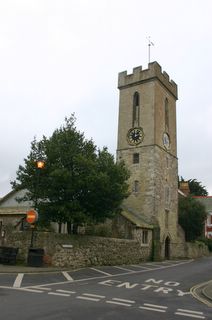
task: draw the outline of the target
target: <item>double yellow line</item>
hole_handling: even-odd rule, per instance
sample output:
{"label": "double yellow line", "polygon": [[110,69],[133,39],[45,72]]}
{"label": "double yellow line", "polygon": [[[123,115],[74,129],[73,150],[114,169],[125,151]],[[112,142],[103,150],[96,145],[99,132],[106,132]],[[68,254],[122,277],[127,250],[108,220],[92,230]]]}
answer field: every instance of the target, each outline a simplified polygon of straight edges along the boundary
{"label": "double yellow line", "polygon": [[[211,302],[207,299],[203,288],[207,286],[207,285],[211,285],[212,287],[212,280],[210,281],[209,281],[196,285],[190,289],[191,294],[198,300],[202,302],[208,306],[208,307],[212,307],[212,300]],[[205,298],[199,295],[198,293],[199,289],[205,297]]]}

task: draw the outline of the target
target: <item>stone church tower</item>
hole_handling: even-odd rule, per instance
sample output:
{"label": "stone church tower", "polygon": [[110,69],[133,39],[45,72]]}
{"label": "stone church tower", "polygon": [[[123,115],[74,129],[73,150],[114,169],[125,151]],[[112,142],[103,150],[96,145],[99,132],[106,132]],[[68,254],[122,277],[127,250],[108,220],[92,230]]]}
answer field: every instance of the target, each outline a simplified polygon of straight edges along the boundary
{"label": "stone church tower", "polygon": [[131,176],[129,180],[130,191],[130,195],[124,202],[124,206],[131,212],[135,211],[144,218],[146,222],[154,226],[153,236],[158,258],[179,256],[177,248],[179,243],[178,232],[178,168],[176,134],[176,112],[177,86],[175,82],[169,79],[169,75],[162,71],[160,66],[156,61],[148,64],[148,69],[142,71],[142,67],[137,67],[133,69],[133,73],[128,75],[126,71],[119,73],[118,86],[120,92],[117,157],[117,161],[123,160],[131,172]]}

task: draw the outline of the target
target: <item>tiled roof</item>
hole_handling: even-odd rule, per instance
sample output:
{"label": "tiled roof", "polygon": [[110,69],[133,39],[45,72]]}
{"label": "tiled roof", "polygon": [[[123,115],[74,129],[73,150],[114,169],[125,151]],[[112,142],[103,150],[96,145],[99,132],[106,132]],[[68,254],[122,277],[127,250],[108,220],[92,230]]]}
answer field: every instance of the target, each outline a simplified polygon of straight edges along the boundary
{"label": "tiled roof", "polygon": [[152,225],[145,221],[144,217],[142,217],[141,213],[137,212],[134,210],[130,208],[125,206],[126,205],[122,205],[121,208],[122,208],[121,215],[123,216],[131,222],[138,227],[149,228],[153,229],[153,225]]}
{"label": "tiled roof", "polygon": [[28,211],[26,207],[20,208],[16,208],[12,207],[14,208],[0,208],[0,216],[9,215],[25,215],[27,211]]}

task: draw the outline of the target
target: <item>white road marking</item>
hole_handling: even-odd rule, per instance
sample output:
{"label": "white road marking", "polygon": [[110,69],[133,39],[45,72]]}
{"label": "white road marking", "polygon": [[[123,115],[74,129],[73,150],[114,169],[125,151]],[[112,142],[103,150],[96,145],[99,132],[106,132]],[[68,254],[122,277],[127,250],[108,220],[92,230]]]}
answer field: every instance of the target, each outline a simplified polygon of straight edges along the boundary
{"label": "white road marking", "polygon": [[189,295],[192,293],[190,292],[184,292],[178,289],[177,292],[179,297],[180,296]]}
{"label": "white road marking", "polygon": [[204,313],[202,312],[196,311],[185,309],[177,309],[177,311],[179,311],[191,313],[202,315]]}
{"label": "white road marking", "polygon": [[133,270],[130,269],[117,266],[113,266],[113,268],[115,268],[126,271],[132,272],[136,272],[137,271]]}
{"label": "white road marking", "polygon": [[98,269],[94,268],[89,268],[95,271],[103,274],[108,276],[112,276],[112,274],[108,273]]}
{"label": "white road marking", "polygon": [[129,307],[132,306],[133,303],[135,303],[135,301],[129,300],[118,298],[112,298],[112,300],[107,300],[106,303],[113,304],[122,305],[120,306],[125,306]]}
{"label": "white road marking", "polygon": [[150,268],[139,265],[131,265],[131,266],[141,269],[145,269],[150,270]]}
{"label": "white road marking", "polygon": [[78,299],[79,299],[91,301],[95,301],[96,302],[101,301],[99,300],[105,298],[105,296],[93,294],[88,293],[84,293],[80,296],[75,297]]}
{"label": "white road marking", "polygon": [[144,306],[153,307],[158,308],[165,309],[169,308],[166,306],[156,305],[152,304],[144,303]]}
{"label": "white road marking", "polygon": [[192,314],[181,312],[175,312],[176,315],[180,315],[190,317],[201,319],[205,319],[205,317],[204,316],[200,316],[198,315]]}
{"label": "white road marking", "polygon": [[19,273],[16,278],[14,282],[13,287],[18,288],[22,287],[21,286],[22,281],[24,276],[24,273]]}
{"label": "white road marking", "polygon": [[24,291],[38,293],[43,293],[44,291],[43,290],[39,290],[28,288],[21,288],[18,290]]}
{"label": "white road marking", "polygon": [[63,271],[62,273],[65,278],[69,281],[73,281],[74,279],[67,273],[69,272]]}
{"label": "white road marking", "polygon": [[150,307],[140,306],[139,309],[149,310],[159,312],[166,312],[166,310],[153,308]]}
{"label": "white road marking", "polygon": [[[133,271],[110,275],[110,274],[103,276],[99,276],[86,278],[75,280],[74,281],[75,282],[91,281],[94,280],[99,279],[103,279],[109,277],[113,277],[113,278],[125,275],[132,274],[132,273],[139,274],[145,272],[149,272],[153,270],[167,269],[170,268],[174,267],[179,265],[186,264],[193,262],[193,259],[187,261],[185,261],[175,264],[167,266],[163,266],[160,268],[155,268],[153,269],[149,268],[146,270]],[[47,283],[49,284],[40,285],[39,287],[51,286],[63,284],[67,284],[67,281],[60,281],[62,282]],[[103,273],[103,272],[97,269],[95,270],[101,273]],[[5,286],[1,286],[2,289]],[[30,286],[30,288],[33,288],[33,286]],[[72,281],[70,281],[70,282],[74,282]],[[7,287],[10,288],[12,287]],[[29,287],[24,287],[27,288]],[[34,287],[36,287],[35,285]],[[104,273],[105,275],[105,272]]]}
{"label": "white road marking", "polygon": [[57,291],[58,292],[70,294],[74,294],[77,292],[73,291],[59,289],[55,291]]}
{"label": "white road marking", "polygon": [[111,300],[122,302],[131,303],[135,303],[135,301],[123,299],[118,298],[114,298]]}
{"label": "white road marking", "polygon": [[164,306],[151,304],[145,303],[143,304],[145,305],[138,307],[141,309],[153,311],[160,312],[166,312],[166,309],[169,307]]}
{"label": "white road marking", "polygon": [[61,293],[53,292],[48,292],[49,295],[53,295],[60,296],[70,297],[70,294]]}
{"label": "white road marking", "polygon": [[93,294],[85,293],[82,295],[96,298],[105,298],[105,296]]}
{"label": "white road marking", "polygon": [[[176,315],[188,317],[198,319],[205,319],[205,317],[202,312],[188,309],[182,309],[178,308],[174,314]],[[164,313],[167,311],[168,307],[166,306],[144,303],[143,306],[139,306],[139,309],[147,310],[151,311]],[[105,301],[105,303],[118,305],[123,306],[130,307],[136,302],[132,300],[123,299],[119,298],[113,298],[110,300]],[[75,298],[83,300],[99,302],[101,298],[102,299],[106,298],[105,296],[89,293],[84,293],[80,296],[78,296]],[[39,286],[35,287],[21,288],[16,287],[12,288],[10,287],[7,288],[13,289],[17,289],[23,291],[39,293],[43,293],[46,289],[46,291],[51,290],[51,288],[42,288],[44,290],[36,290],[41,288]],[[71,294],[75,294],[77,292],[66,290],[58,289],[57,292],[48,292],[49,295],[68,297],[70,297]],[[19,284],[20,278],[19,281],[17,279],[17,285]],[[21,276],[18,277],[21,278]]]}
{"label": "white road marking", "polygon": [[131,284],[129,282],[126,282],[122,283],[115,286],[119,288],[122,287],[123,287],[127,289],[131,289],[136,287],[140,284],[137,283]]}
{"label": "white road marking", "polygon": [[37,286],[36,287],[32,287],[37,289],[39,290],[50,291],[53,289],[44,287]]}
{"label": "white road marking", "polygon": [[83,296],[78,296],[75,298],[79,299],[91,301],[95,301],[96,302],[100,301],[100,299],[94,298]]}
{"label": "white road marking", "polygon": [[196,311],[185,309],[177,309],[177,312],[174,313],[177,315],[181,315],[185,316],[190,317],[201,319],[205,319],[204,315],[203,317],[203,312]]}
{"label": "white road marking", "polygon": [[128,306],[129,307],[133,305],[129,304],[128,304],[115,301],[109,301],[111,300],[107,301],[106,302],[106,303],[120,305],[124,306]]}

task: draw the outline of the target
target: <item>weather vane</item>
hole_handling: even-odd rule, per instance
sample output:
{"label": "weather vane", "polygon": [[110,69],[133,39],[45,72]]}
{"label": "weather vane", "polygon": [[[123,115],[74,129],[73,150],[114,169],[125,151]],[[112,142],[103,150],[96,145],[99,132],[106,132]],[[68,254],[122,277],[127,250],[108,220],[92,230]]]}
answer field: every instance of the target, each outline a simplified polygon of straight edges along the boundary
{"label": "weather vane", "polygon": [[150,64],[150,50],[151,46],[154,46],[154,44],[151,40],[151,39],[150,35],[148,38],[147,36],[148,44],[148,61]]}

